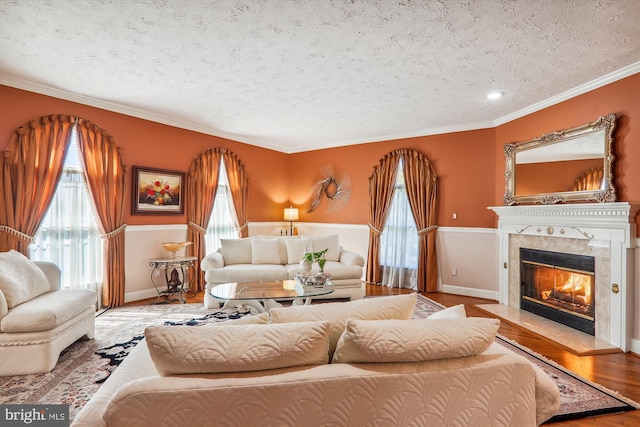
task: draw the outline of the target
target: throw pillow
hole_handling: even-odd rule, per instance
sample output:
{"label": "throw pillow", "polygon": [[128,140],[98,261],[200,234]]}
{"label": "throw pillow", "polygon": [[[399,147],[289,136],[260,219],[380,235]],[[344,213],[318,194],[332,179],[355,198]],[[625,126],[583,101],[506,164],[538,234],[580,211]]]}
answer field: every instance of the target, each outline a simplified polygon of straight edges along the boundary
{"label": "throw pillow", "polygon": [[278,240],[272,239],[251,239],[251,264],[275,264],[279,265],[281,261],[280,259],[279,244]]}
{"label": "throw pillow", "polygon": [[288,264],[298,264],[302,259],[305,253],[310,252],[313,250],[311,239],[307,238],[290,238],[292,239],[287,239],[285,243],[286,245],[288,257]]}
{"label": "throw pillow", "polygon": [[443,319],[433,320],[429,319],[411,320],[347,320],[344,332],[338,342],[332,361],[338,363],[413,362],[471,356],[484,352],[494,341],[500,321],[496,319],[480,318],[465,318],[463,319]]}
{"label": "throw pillow", "polygon": [[252,324],[238,325],[217,325],[197,327],[187,326],[155,326],[145,328],[145,336],[151,357],[159,373],[163,376],[185,374],[256,371],[308,365],[326,364],[328,360],[328,324],[324,322],[304,322],[275,325]]}
{"label": "throw pillow", "polygon": [[243,238],[241,239],[221,239],[221,253],[222,253],[225,265],[242,264],[251,264],[252,260],[251,238]]}
{"label": "throw pillow", "polygon": [[338,235],[331,235],[327,236],[318,236],[312,237],[313,252],[318,252],[328,248],[327,254],[326,252],[325,257],[328,261],[339,261],[340,253],[340,247],[339,242]]}
{"label": "throw pillow", "polygon": [[0,289],[3,293],[6,299],[8,308],[12,308],[22,303],[32,299],[51,290],[49,282],[43,271],[33,262],[21,253],[12,249],[11,251],[0,253]]}
{"label": "throw pillow", "polygon": [[369,320],[384,319],[411,319],[417,299],[417,293],[370,298],[346,302],[325,303],[307,306],[295,306],[283,308],[274,308],[270,310],[272,324],[280,323],[327,320],[330,324],[329,331],[330,348],[328,352],[331,356],[342,333],[347,319],[365,319]]}
{"label": "throw pillow", "polygon": [[433,320],[436,319],[453,319],[466,318],[466,312],[463,304],[449,307],[437,312],[431,314],[428,318]]}

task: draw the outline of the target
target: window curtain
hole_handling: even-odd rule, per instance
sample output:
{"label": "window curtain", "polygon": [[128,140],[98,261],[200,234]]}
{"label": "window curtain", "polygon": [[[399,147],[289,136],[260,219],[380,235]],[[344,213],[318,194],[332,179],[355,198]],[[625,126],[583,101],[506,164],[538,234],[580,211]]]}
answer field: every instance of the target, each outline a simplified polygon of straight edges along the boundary
{"label": "window curtain", "polygon": [[603,182],[604,178],[604,170],[602,166],[599,167],[591,168],[580,175],[576,178],[574,186],[568,191],[588,191],[599,190],[604,188]]}
{"label": "window curtain", "polygon": [[380,284],[382,280],[381,266],[380,261],[380,237],[386,221],[394,192],[395,187],[397,170],[400,157],[396,154],[392,152],[384,156],[374,168],[373,174],[369,179],[369,194],[370,198],[369,209],[369,242],[367,264],[366,281],[369,283]]}
{"label": "window curtain", "polygon": [[239,234],[237,226],[237,217],[234,210],[230,188],[229,187],[228,176],[223,160],[220,164],[218,186],[214,202],[205,237],[205,253],[209,253],[218,249],[221,245],[221,239],[238,238]]}
{"label": "window curtain", "polygon": [[47,210],[55,192],[63,167],[63,163],[68,147],[68,142],[75,117],[60,115],[49,115],[30,122],[26,125],[21,127],[13,134],[6,150],[4,151],[0,185],[0,251],[8,251],[14,249],[29,257],[29,246]]}
{"label": "window curtain", "polygon": [[401,160],[397,171],[395,188],[384,229],[381,235],[380,258],[382,273],[382,286],[405,288],[417,290],[417,281],[419,240],[406,189],[402,164]]}
{"label": "window curtain", "polygon": [[192,251],[192,255],[197,258],[195,268],[198,280],[194,280],[191,285],[191,291],[199,291],[204,289],[204,273],[200,268],[200,262],[206,255],[205,236],[215,199],[218,186],[219,172],[223,149],[215,148],[206,150],[193,160],[187,174],[187,192],[188,196],[186,202],[187,219],[188,223],[187,240],[193,242]]}
{"label": "window curtain", "polygon": [[410,204],[412,213],[416,224],[419,241],[417,284],[418,292],[437,292],[437,259],[435,239],[437,227],[436,223],[437,205],[437,179],[434,167],[424,155],[414,150],[399,150],[403,163],[403,168],[408,199]]}
{"label": "window curtain", "polygon": [[227,150],[223,152],[223,160],[227,173],[230,191],[234,208],[236,214],[237,222],[236,226],[239,231],[240,237],[248,237],[248,219],[247,210],[248,188],[248,179],[245,173],[244,167],[238,157],[230,151]]}
{"label": "window curtain", "polygon": [[103,240],[104,270],[102,293],[102,303],[109,307],[124,305],[125,281],[125,247],[124,230],[126,226],[124,222],[125,194],[125,179],[126,171],[122,161],[121,148],[116,145],[112,138],[107,132],[90,122],[79,118],[77,130],[81,155],[88,187],[94,206]]}
{"label": "window curtain", "polygon": [[96,291],[99,295],[98,303],[101,307],[101,290],[104,276],[103,255],[103,244],[100,230],[91,203],[81,163],[77,139],[72,131],[72,136],[64,166],[55,194],[30,247],[30,256],[31,260],[48,261],[56,264],[62,269],[62,286],[66,288],[84,288]]}
{"label": "window curtain", "polygon": [[417,286],[419,292],[437,292],[437,263],[435,242],[436,218],[437,211],[436,188],[437,180],[435,170],[428,159],[423,155],[413,150],[396,150],[385,155],[374,168],[373,174],[369,179],[370,184],[369,233],[370,238],[367,263],[367,271],[366,280],[370,283],[381,284],[380,249],[380,237],[387,219],[395,187],[398,164],[402,158],[408,198],[419,236],[419,245]]}

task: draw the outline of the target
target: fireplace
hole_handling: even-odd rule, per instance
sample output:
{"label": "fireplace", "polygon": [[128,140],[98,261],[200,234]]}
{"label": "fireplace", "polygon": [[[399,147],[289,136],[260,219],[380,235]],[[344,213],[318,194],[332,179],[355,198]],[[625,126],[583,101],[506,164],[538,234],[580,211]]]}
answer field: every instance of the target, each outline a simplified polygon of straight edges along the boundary
{"label": "fireplace", "polygon": [[525,248],[520,248],[521,299],[520,304],[521,309],[528,311],[566,325],[591,335],[595,335],[595,258],[591,256],[572,254]]}
{"label": "fireplace", "polygon": [[637,250],[635,220],[636,213],[640,206],[625,202],[599,203],[505,206],[491,207],[499,216],[498,228],[500,255],[499,302],[517,310],[522,309],[520,248],[575,254],[594,257],[595,261],[594,288],[591,295],[594,314],[595,340],[628,351],[631,347],[636,295],[634,282],[635,272],[634,258]]}

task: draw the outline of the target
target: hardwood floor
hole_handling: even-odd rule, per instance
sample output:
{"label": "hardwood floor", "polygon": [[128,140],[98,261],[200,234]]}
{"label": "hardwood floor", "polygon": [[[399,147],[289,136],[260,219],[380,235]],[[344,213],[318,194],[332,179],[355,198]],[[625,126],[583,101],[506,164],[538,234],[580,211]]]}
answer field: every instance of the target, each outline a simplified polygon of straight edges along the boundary
{"label": "hardwood floor", "polygon": [[[511,326],[503,322],[498,332],[511,339],[556,362],[581,376],[604,386],[640,403],[640,356],[630,353],[623,353],[587,356],[576,356],[554,343],[541,338],[525,330]],[[602,427],[615,426],[640,426],[640,409],[619,414],[605,415],[577,420],[552,423],[545,425],[554,426],[587,427],[592,426]],[[496,303],[491,300],[440,293],[424,293],[424,295],[446,306],[464,304],[468,316],[481,317],[490,317],[476,308],[475,304]],[[384,287],[367,285],[367,295],[388,295],[411,292],[407,290],[393,289]],[[188,303],[203,303],[203,295],[200,291],[196,296],[187,298]],[[129,304],[148,304],[150,300],[145,300]]]}

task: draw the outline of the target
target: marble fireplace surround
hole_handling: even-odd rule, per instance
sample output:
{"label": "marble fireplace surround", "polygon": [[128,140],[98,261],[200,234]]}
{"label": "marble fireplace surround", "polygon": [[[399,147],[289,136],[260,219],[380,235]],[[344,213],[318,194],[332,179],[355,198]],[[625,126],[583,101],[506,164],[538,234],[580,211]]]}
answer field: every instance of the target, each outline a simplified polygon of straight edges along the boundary
{"label": "marble fireplace surround", "polygon": [[596,265],[595,315],[595,337],[625,351],[630,350],[634,313],[634,267],[633,252],[636,245],[634,217],[638,207],[625,202],[597,203],[546,205],[508,206],[490,207],[499,217],[498,229],[501,272],[499,289],[500,303],[520,310],[519,261],[519,247],[594,256]]}

